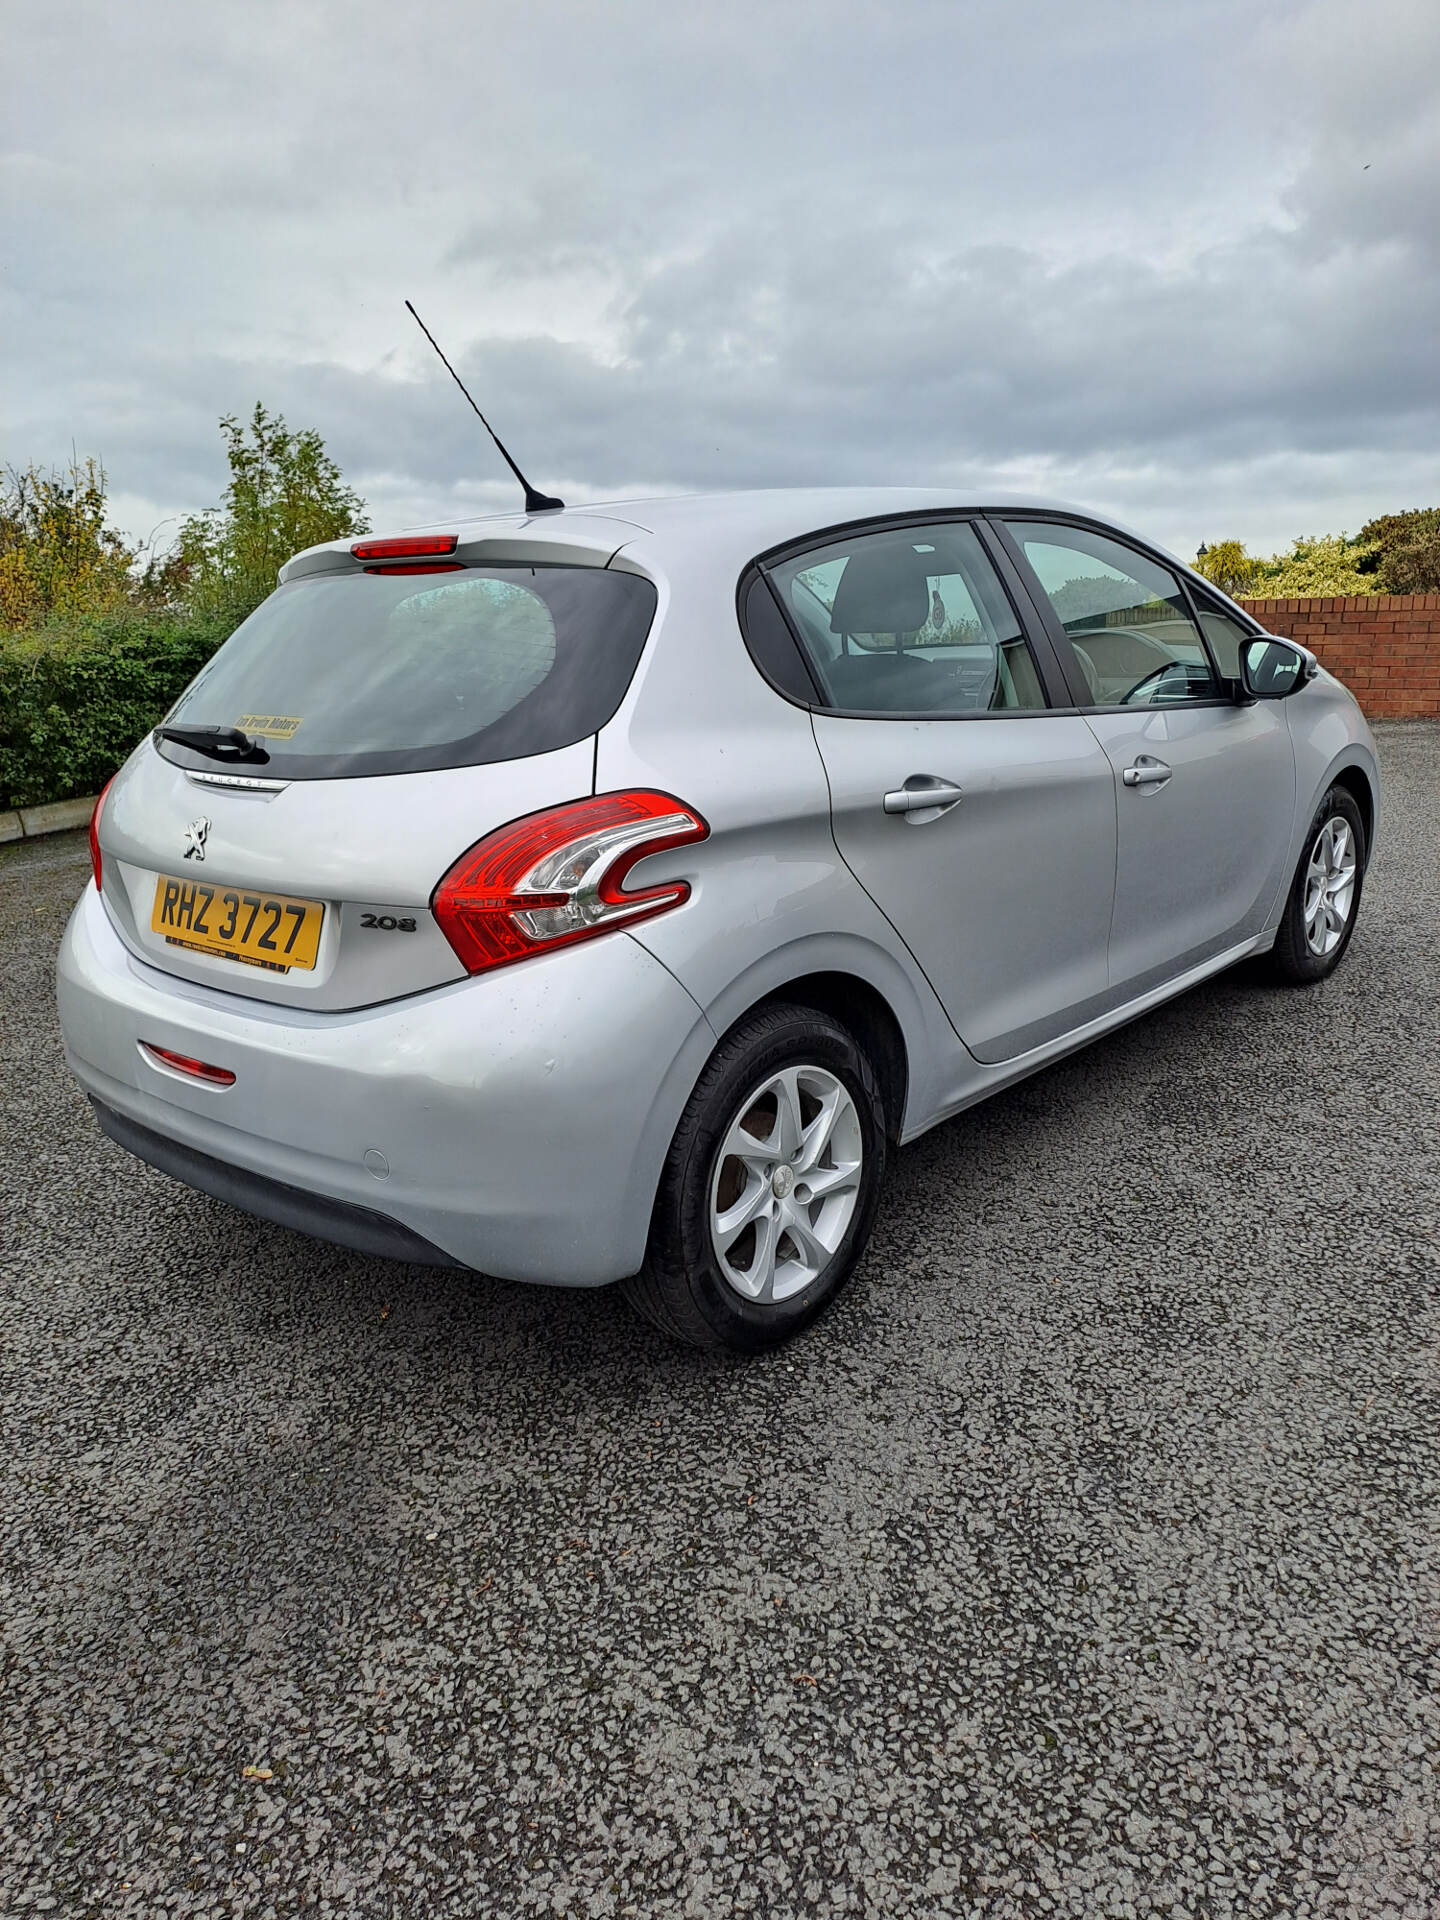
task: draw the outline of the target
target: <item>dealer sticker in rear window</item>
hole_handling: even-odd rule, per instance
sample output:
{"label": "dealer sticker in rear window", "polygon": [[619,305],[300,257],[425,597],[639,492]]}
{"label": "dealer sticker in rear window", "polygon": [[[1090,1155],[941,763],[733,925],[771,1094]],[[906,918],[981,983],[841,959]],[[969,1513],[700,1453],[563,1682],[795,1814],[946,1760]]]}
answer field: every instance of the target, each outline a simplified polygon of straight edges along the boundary
{"label": "dealer sticker in rear window", "polygon": [[294,716],[246,713],[241,715],[234,724],[247,735],[286,741],[291,740],[303,722],[303,716]]}

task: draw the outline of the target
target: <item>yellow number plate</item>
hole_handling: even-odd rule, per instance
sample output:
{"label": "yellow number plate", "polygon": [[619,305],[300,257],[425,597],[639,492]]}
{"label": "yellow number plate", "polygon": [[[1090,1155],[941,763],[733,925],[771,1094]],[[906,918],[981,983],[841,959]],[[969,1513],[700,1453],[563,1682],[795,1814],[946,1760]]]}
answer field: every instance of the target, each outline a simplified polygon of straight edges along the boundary
{"label": "yellow number plate", "polygon": [[281,972],[293,969],[314,970],[325,907],[320,902],[162,875],[157,878],[150,928],[174,945]]}

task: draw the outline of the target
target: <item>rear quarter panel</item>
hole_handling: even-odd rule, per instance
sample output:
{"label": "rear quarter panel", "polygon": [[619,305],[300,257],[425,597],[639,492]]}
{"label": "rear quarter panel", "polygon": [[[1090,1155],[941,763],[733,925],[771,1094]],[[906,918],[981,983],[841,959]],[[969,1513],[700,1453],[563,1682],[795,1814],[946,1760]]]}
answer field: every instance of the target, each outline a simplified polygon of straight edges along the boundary
{"label": "rear quarter panel", "polygon": [[661,594],[655,627],[629,694],[598,741],[597,792],[644,784],[674,793],[707,819],[709,839],[637,866],[629,885],[682,876],[693,890],[685,907],[637,927],[633,935],[692,993],[720,1034],[757,1002],[807,973],[843,972],[864,980],[883,996],[900,1025],[910,1065],[905,1134],[915,1131],[951,1101],[970,1058],[896,934],[840,858],[831,827],[829,788],[808,712],[783,699],[763,680],[746,650],[735,610],[736,581],[750,555],[701,538],[687,543],[667,537],[663,555],[640,541],[623,552],[622,563],[650,573]]}

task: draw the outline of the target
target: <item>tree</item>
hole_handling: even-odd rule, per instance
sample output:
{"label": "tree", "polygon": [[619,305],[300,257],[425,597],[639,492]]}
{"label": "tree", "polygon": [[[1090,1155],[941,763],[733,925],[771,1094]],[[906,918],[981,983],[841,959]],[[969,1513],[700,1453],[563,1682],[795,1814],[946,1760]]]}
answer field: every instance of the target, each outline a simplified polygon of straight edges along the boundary
{"label": "tree", "polygon": [[51,617],[109,611],[124,604],[134,587],[131,569],[135,556],[120,534],[105,526],[107,478],[104,469],[93,457],[62,470],[41,471],[34,463],[22,470],[9,467],[0,479],[0,627],[13,629],[33,625]]}
{"label": "tree", "polygon": [[1195,562],[1196,570],[1227,594],[1238,597],[1253,591],[1263,563],[1249,556],[1242,542],[1231,539],[1200,547]]}
{"label": "tree", "polygon": [[155,583],[199,613],[221,613],[236,620],[243,618],[274,589],[278,569],[296,550],[369,530],[364,501],[347,486],[316,429],[292,432],[280,416],[270,416],[258,402],[247,424],[230,415],[220,421],[231,476],[220,507],[185,519],[171,554],[152,571]]}

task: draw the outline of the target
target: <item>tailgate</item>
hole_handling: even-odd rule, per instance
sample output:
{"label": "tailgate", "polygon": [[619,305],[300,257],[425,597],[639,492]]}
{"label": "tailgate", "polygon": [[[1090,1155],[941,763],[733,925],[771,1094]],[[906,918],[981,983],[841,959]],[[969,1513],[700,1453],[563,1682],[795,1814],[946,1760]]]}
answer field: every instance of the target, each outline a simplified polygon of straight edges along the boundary
{"label": "tailgate", "polygon": [[146,741],[118,776],[106,800],[102,823],[104,898],[123,939],[141,958],[178,976],[261,1000],[322,1010],[365,1006],[464,977],[464,970],[429,911],[430,893],[450,865],[480,836],[520,815],[592,792],[594,741],[587,739],[554,752],[495,764],[368,778],[273,782],[249,787],[174,765]]}

